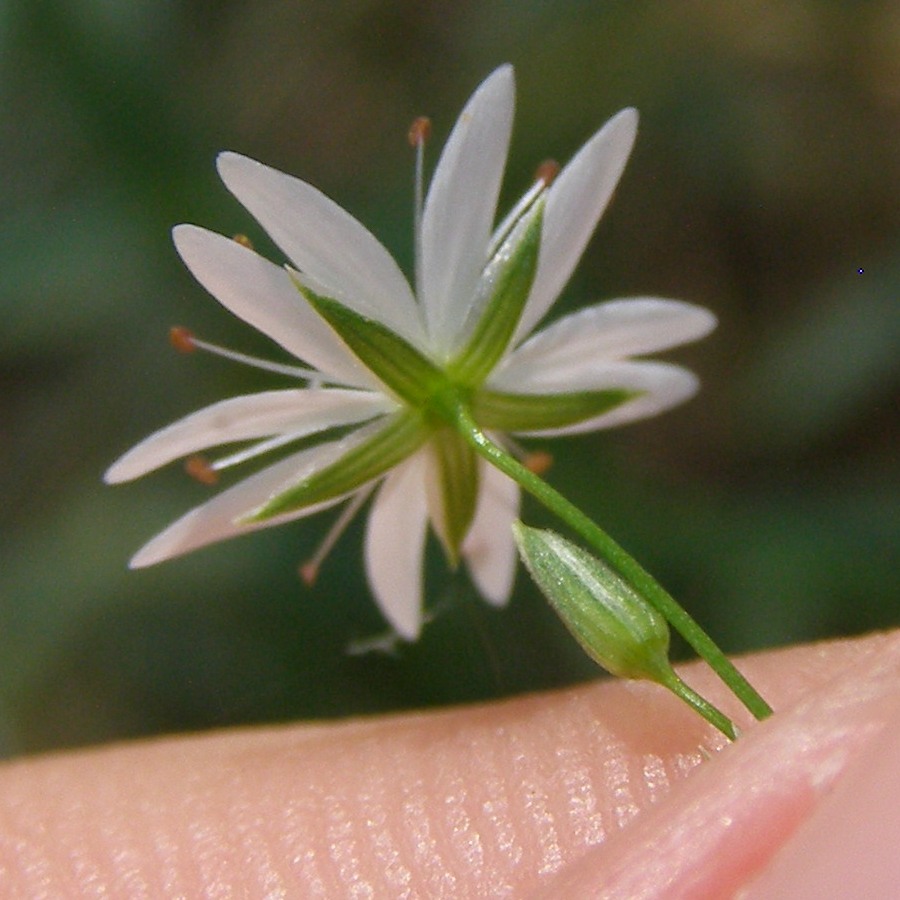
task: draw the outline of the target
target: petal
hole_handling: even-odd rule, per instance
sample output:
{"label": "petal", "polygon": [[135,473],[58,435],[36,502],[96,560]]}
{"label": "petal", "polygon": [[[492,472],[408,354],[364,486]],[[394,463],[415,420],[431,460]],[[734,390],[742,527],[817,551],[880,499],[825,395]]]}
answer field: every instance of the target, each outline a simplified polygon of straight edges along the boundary
{"label": "petal", "polygon": [[381,394],[341,389],[298,389],[265,392],[231,398],[208,406],[152,434],[130,450],[112,465],[104,476],[107,483],[118,483],[139,477],[173,460],[209,447],[278,434],[292,434],[299,438],[331,427],[359,423],[393,409],[395,405]]}
{"label": "petal", "polygon": [[637,396],[606,413],[573,425],[550,429],[523,430],[517,433],[525,435],[555,436],[577,434],[620,425],[643,418],[654,416],[692,397],[699,389],[699,381],[693,373],[677,365],[653,361],[600,361],[575,365],[564,371],[553,370],[552,374],[533,372],[529,375],[520,375],[517,390],[521,393],[541,394],[562,391],[621,389],[635,392]]}
{"label": "petal", "polygon": [[679,301],[648,297],[614,300],[591,306],[563,318],[531,337],[506,359],[494,376],[515,386],[522,371],[532,368],[544,370],[562,368],[599,359],[613,360],[660,351],[704,337],[716,326],[716,317],[706,308]]}
{"label": "petal", "polygon": [[427,519],[424,485],[423,458],[420,452],[399,465],[386,477],[377,494],[367,524],[365,542],[365,562],[368,581],[380,608],[392,626],[405,639],[414,640],[420,632],[422,621],[423,589],[423,564]]}
{"label": "petal", "polygon": [[325,293],[361,313],[382,322],[416,344],[422,341],[421,317],[408,283],[391,255],[367,229],[347,212],[311,185],[241,155],[226,152],[219,155],[217,163],[220,176],[228,188],[258,221],[301,273],[316,282]]}
{"label": "petal", "polygon": [[462,554],[476,587],[489,603],[496,606],[505,605],[509,600],[514,580],[517,557],[511,526],[518,516],[520,501],[520,490],[513,481],[490,464],[482,461],[480,477],[481,488],[478,505],[471,528],[462,546]]}
{"label": "petal", "polygon": [[456,336],[463,323],[484,265],[511,133],[514,102],[514,79],[512,67],[505,64],[487,78],[474,93],[460,115],[442,153],[429,189],[422,220],[420,275],[421,300],[433,349],[443,355],[452,351]]}
{"label": "petal", "polygon": [[278,343],[294,356],[311,364],[325,374],[351,386],[375,387],[378,383],[362,366],[305,300],[284,270],[233,240],[194,225],[180,225],[173,229],[173,239],[177,250],[196,279],[228,310]]}
{"label": "petal", "polygon": [[606,123],[579,151],[560,173],[549,189],[544,220],[544,232],[535,281],[518,329],[515,341],[525,337],[544,315],[567,283],[609,201],[623,171],[635,139],[638,119],[637,110],[628,108],[621,111]]}
{"label": "petal", "polygon": [[329,464],[360,442],[370,432],[364,428],[346,437],[296,453],[244,480],[190,511],[148,542],[130,561],[131,568],[145,567],[183,554],[211,543],[231,538],[235,536],[307,516],[339,503],[344,497],[340,496],[261,522],[246,523],[242,518],[291,483],[301,481]]}

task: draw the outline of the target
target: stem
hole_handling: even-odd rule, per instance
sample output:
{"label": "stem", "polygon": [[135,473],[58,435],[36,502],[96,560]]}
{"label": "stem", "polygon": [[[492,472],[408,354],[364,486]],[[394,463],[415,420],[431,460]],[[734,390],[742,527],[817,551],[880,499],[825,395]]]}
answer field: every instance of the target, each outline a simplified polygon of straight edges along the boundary
{"label": "stem", "polygon": [[738,735],[737,730],[732,721],[716,707],[706,700],[681,679],[671,668],[669,677],[660,683],[688,705],[720,731],[731,741],[736,740]]}
{"label": "stem", "polygon": [[773,710],[737,669],[701,627],[649,573],[605,532],[561,494],[491,441],[472,418],[464,404],[458,403],[454,411],[455,426],[475,451],[515,481],[578,534],[674,627],[701,658],[707,662],[756,719],[765,719]]}

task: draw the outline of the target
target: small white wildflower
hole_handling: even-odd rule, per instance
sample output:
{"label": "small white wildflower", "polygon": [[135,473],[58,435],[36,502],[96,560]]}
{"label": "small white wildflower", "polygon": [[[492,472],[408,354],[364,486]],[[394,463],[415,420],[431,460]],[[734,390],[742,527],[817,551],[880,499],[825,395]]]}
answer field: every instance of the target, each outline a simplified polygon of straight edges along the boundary
{"label": "small white wildflower", "polygon": [[[303,364],[269,367],[300,380],[301,387],[236,397],[211,405],[153,434],[120,458],[106,473],[108,483],[131,480],[179,457],[233,442],[258,441],[197,471],[203,476],[314,434],[321,442],[288,455],[187,513],[144,546],[131,562],[143,567],[241,533],[303,517],[347,501],[351,513],[375,490],[364,542],[367,577],[382,612],[401,636],[412,640],[422,628],[424,538],[430,522],[453,563],[461,557],[483,597],[497,606],[509,600],[517,558],[511,528],[519,507],[519,487],[475,455],[441,414],[442,404],[465,401],[479,425],[501,444],[505,435],[552,436],[587,432],[654,415],[692,396],[698,387],[695,375],[676,365],[633,358],[704,337],[716,324],[711,312],[686,303],[650,297],[617,300],[588,307],[529,336],[565,286],[615,188],[634,143],[638,113],[622,110],[587,142],[551,184],[541,176],[498,227],[493,224],[513,119],[514,77],[508,64],[491,74],[468,101],[443,150],[424,202],[417,204],[415,291],[379,240],[344,210],[307,183],[233,153],[221,153],[217,167],[224,182],[290,260],[290,268],[276,266],[239,242],[189,224],[174,228],[176,249],[199,282],[226,308],[274,340]],[[421,198],[421,138],[417,191]]]}

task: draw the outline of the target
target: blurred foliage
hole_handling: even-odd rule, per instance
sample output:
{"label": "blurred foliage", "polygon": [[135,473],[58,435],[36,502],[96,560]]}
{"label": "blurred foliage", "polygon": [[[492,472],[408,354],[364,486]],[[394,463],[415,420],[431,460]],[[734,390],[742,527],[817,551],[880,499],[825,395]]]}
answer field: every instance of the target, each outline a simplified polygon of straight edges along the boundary
{"label": "blurred foliage", "polygon": [[[346,535],[312,591],[301,586],[295,571],[327,527],[326,517],[241,539],[147,571],[127,572],[126,559],[146,539],[205,494],[175,467],[123,489],[103,488],[99,476],[113,458],[150,430],[225,393],[270,384],[217,360],[167,356],[165,329],[182,321],[213,341],[272,356],[271,346],[227,315],[191,280],[171,248],[167,229],[181,220],[244,233],[277,258],[271,244],[216,180],[213,160],[220,148],[242,151],[316,184],[369,225],[405,265],[410,261],[411,158],[403,136],[415,114],[433,115],[438,147],[468,93],[498,62],[515,63],[520,97],[505,200],[518,193],[541,158],[567,158],[608,116],[626,104],[641,108],[642,133],[622,185],[559,309],[632,292],[681,297],[710,306],[722,320],[717,335],[676,355],[704,377],[701,398],[659,420],[548,446],[557,458],[550,477],[637,555],[731,651],[896,625],[898,309],[900,277],[900,8],[894,0],[732,0],[438,3],[409,0],[313,0],[306,2],[207,0],[32,0],[0,5],[0,161],[2,165],[0,283],[0,750],[8,754],[165,731],[454,703],[572,682],[595,672],[522,576],[509,610],[494,611],[479,601],[462,574],[447,575],[435,546],[428,580],[434,618],[420,643],[385,654],[347,655],[346,647],[384,629],[361,576],[359,522]],[[526,506],[531,523],[550,524],[542,511]]]}

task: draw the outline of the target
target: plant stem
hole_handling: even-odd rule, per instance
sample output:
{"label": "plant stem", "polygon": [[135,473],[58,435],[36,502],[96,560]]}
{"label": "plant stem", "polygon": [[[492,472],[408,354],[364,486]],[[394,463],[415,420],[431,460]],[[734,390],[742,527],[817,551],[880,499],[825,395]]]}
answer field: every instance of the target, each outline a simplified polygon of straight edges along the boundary
{"label": "plant stem", "polygon": [[732,721],[717,708],[694,690],[680,678],[674,670],[670,670],[670,677],[660,683],[688,705],[720,731],[731,741],[737,740],[738,732]]}
{"label": "plant stem", "polygon": [[765,719],[773,710],[737,669],[701,627],[661,585],[631,556],[597,525],[561,494],[491,441],[472,418],[464,403],[457,403],[454,411],[456,428],[476,452],[515,481],[578,534],[674,627],[691,647],[707,662],[756,719]]}

